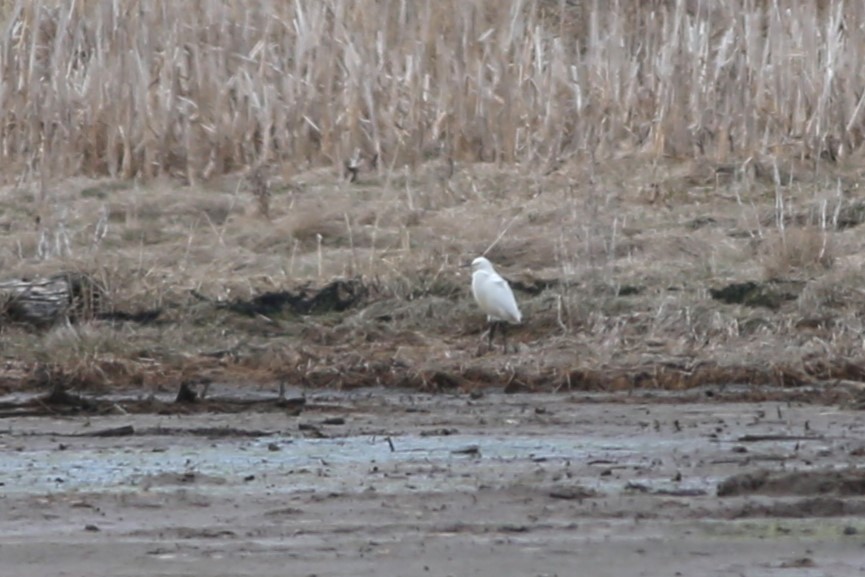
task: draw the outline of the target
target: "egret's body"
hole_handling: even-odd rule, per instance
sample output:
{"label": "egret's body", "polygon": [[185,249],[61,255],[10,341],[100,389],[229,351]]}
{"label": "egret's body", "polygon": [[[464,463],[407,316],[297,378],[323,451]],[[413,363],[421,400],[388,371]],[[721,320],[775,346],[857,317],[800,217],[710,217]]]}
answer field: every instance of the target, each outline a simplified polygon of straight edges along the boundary
{"label": "egret's body", "polygon": [[522,316],[512,291],[507,281],[498,274],[490,261],[484,257],[477,257],[472,263],[472,293],[481,310],[485,313],[490,324],[489,335],[489,341],[491,346],[496,326],[499,325],[504,339],[504,333],[505,323],[520,324]]}

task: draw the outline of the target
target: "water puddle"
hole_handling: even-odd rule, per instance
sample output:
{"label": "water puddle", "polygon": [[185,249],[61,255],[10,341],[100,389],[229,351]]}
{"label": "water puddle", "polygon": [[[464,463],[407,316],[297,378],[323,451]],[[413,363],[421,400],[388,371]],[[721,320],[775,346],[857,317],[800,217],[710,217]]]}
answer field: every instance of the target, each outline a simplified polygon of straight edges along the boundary
{"label": "water puddle", "polygon": [[[575,469],[590,461],[613,462],[626,466],[650,468],[646,441],[638,438],[588,439],[574,435],[503,435],[455,434],[444,436],[402,435],[388,438],[360,436],[325,439],[312,439],[271,436],[253,439],[206,440],[191,446],[150,448],[146,446],[3,451],[0,460],[0,479],[4,493],[36,493],[58,491],[125,491],[174,489],[184,485],[208,485],[208,493],[244,490],[340,492],[374,490],[381,492],[413,490],[432,491],[495,485],[504,479],[531,475],[541,469]],[[695,448],[698,440],[684,439],[666,442],[668,450],[684,451]],[[594,472],[591,481],[595,488],[608,484]],[[655,440],[653,450],[665,449]]]}

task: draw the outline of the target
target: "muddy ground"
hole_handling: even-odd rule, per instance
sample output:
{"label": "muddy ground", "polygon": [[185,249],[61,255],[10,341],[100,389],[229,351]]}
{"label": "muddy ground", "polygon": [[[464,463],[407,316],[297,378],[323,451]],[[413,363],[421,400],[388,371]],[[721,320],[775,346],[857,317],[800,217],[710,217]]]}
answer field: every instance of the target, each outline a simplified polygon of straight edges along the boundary
{"label": "muddy ground", "polygon": [[[748,575],[851,575],[865,573],[865,477],[855,470],[865,459],[865,423],[860,412],[817,401],[802,403],[790,393],[771,402],[731,402],[753,388],[701,388],[682,393],[639,391],[628,393],[505,394],[493,391],[434,395],[378,389],[349,392],[308,391],[304,401],[273,403],[275,390],[211,386],[207,398],[257,401],[241,412],[157,411],[136,415],[125,410],[141,402],[134,393],[101,399],[114,405],[110,415],[7,416],[0,424],[0,554],[3,575],[259,575],[456,575]],[[2,400],[23,407],[32,399],[20,393]],[[298,399],[304,391],[286,390],[287,399]],[[173,396],[150,400],[173,405]]]}

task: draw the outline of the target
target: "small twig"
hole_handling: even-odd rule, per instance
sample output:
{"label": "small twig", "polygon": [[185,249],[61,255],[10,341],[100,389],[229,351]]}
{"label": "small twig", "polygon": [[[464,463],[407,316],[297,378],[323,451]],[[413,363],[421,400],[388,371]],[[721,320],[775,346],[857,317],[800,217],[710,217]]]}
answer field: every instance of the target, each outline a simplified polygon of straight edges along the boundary
{"label": "small twig", "polygon": [[563,300],[561,294],[556,294],[557,310],[557,323],[560,328],[565,335],[568,331],[563,319]]}
{"label": "small twig", "polygon": [[520,214],[517,214],[511,219],[505,227],[498,235],[494,241],[482,252],[482,255],[488,255],[489,251],[493,249],[509,230],[520,216]]}
{"label": "small twig", "polygon": [[54,410],[47,404],[41,399],[36,399],[36,402],[48,412],[55,415],[58,414],[57,411]]}
{"label": "small twig", "polygon": [[317,243],[318,273],[319,278],[321,278],[323,273],[323,263],[322,242],[323,238],[321,234],[317,233],[316,235]]}

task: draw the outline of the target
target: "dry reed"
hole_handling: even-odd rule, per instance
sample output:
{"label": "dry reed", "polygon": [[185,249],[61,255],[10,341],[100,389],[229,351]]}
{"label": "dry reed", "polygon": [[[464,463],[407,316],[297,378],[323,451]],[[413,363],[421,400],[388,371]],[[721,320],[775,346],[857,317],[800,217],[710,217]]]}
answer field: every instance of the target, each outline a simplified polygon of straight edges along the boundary
{"label": "dry reed", "polygon": [[838,156],[860,148],[865,97],[865,4],[840,0],[822,2],[673,0],[603,2],[463,0],[420,2],[401,0],[316,1],[236,0],[72,1],[22,0],[2,3],[4,27],[0,44],[0,143],[6,171],[35,180],[76,173],[146,178],[167,174],[193,181],[271,161],[342,166],[359,150],[392,166],[419,161],[430,148],[445,147],[456,160],[513,162],[552,167],[571,156],[589,153],[600,159],[631,153],[745,160],[759,155]]}

